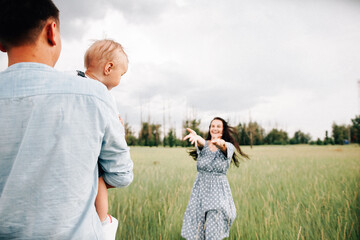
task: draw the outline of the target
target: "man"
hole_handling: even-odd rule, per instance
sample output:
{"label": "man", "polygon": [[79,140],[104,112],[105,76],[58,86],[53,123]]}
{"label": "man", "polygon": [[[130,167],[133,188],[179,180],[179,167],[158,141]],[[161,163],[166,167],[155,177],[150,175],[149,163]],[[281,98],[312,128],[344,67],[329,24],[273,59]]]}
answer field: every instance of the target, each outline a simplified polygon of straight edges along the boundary
{"label": "man", "polygon": [[94,201],[97,193],[98,175],[99,168],[101,168],[105,182],[111,187],[123,187],[129,185],[134,177],[132,171],[133,165],[124,136],[124,130],[118,118],[116,109],[105,86],[99,82],[84,78],[64,74],[53,69],[58,59],[61,49],[59,26],[59,11],[51,0],[0,0],[0,50],[7,53],[9,67],[0,74],[0,239],[102,239],[101,224],[94,206]]}

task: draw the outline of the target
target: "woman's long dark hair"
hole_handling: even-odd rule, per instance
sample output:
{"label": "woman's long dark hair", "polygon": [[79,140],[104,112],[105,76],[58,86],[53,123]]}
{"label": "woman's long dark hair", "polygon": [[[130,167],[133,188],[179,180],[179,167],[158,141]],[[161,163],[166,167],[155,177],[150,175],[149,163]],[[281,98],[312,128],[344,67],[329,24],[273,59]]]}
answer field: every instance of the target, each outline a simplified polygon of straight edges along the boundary
{"label": "woman's long dark hair", "polygon": [[[223,125],[223,129],[222,138],[224,141],[232,143],[236,149],[239,154],[243,157],[249,159],[249,156],[243,152],[242,151],[240,147],[238,142],[236,141],[234,137],[236,134],[235,128],[229,126],[225,120],[219,117],[215,117],[210,123],[207,138],[204,140],[211,140],[210,128],[211,126],[212,121],[217,120],[218,120],[222,121]],[[239,156],[234,152],[233,156],[232,157],[232,162],[236,165],[234,166],[239,167]],[[193,149],[189,151],[189,155],[192,156],[195,161],[197,160],[198,155],[196,149]]]}

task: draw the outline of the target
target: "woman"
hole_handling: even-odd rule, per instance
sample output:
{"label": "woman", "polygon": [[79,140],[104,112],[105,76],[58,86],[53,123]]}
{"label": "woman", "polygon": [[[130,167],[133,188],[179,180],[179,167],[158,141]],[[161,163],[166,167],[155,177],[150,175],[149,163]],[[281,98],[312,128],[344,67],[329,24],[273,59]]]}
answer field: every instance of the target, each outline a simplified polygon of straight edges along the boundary
{"label": "woman", "polygon": [[230,227],[236,216],[236,211],[226,174],[232,160],[238,168],[239,164],[238,156],[234,153],[235,149],[239,152],[242,157],[249,158],[246,154],[242,152],[238,144],[233,137],[234,131],[223,118],[215,117],[210,123],[208,136],[205,140],[194,131],[188,128],[189,134],[183,139],[191,142],[197,148],[189,153],[197,162],[197,169],[198,173],[194,184],[188,205],[185,212],[181,234],[185,239],[222,239],[229,236]]}

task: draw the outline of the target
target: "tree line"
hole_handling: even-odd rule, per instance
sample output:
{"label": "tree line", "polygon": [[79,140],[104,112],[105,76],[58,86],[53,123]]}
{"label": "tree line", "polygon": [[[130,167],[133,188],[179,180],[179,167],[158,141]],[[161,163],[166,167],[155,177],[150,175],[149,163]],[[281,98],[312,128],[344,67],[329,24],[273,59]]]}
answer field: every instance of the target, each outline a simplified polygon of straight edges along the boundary
{"label": "tree line", "polygon": [[[268,132],[256,122],[243,123],[239,123],[234,127],[236,132],[235,139],[242,145],[248,145],[252,147],[254,145],[276,145],[299,144],[324,145],[332,144],[341,144],[356,143],[360,144],[360,115],[352,119],[350,125],[339,125],[333,122],[331,135],[330,136],[327,130],[323,139],[317,138],[316,140],[312,140],[310,134],[302,132],[301,130],[296,131],[292,137],[290,138],[288,133],[281,129],[274,128]],[[200,135],[206,139],[208,132],[201,131],[199,127],[202,121],[198,119],[189,119],[182,122],[182,135],[180,139],[176,134],[176,128],[170,128],[163,138],[162,138],[161,125],[148,122],[142,122],[140,133],[136,137],[134,132],[131,128],[128,123],[124,123],[125,131],[125,135],[128,145],[132,146],[136,145],[141,146],[162,146],[177,147],[175,146],[188,147],[192,145],[187,141],[182,141],[182,139],[186,134],[186,128],[190,128],[196,131]]]}

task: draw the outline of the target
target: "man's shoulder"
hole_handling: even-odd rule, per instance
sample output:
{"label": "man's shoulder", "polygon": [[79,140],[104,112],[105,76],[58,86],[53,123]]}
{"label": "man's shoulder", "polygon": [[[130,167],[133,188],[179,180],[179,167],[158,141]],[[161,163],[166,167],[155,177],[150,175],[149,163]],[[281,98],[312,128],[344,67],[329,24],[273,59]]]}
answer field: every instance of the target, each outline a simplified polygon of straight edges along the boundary
{"label": "man's shoulder", "polygon": [[47,94],[66,94],[85,95],[90,97],[94,97],[105,102],[111,101],[111,98],[107,89],[102,83],[88,78],[84,78],[71,73],[62,72],[43,64],[33,63],[20,63],[11,66],[0,74],[0,83],[2,91],[0,91],[0,97],[24,97],[34,95]]}
{"label": "man's shoulder", "polygon": [[70,93],[92,95],[97,97],[102,98],[106,97],[108,100],[109,96],[109,92],[104,84],[92,79],[83,77],[65,72],[60,72],[55,70],[54,73],[57,76],[55,77],[58,81],[57,84],[62,87],[67,91]]}

